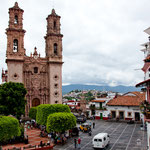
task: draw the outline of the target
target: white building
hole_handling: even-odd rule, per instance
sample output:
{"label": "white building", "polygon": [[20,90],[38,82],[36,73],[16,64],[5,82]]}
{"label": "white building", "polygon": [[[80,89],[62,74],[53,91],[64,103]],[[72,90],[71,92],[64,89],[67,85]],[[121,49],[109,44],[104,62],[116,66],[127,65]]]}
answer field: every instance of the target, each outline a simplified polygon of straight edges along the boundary
{"label": "white building", "polygon": [[90,110],[90,114],[95,116],[95,119],[107,120],[108,118],[108,116],[107,105],[106,105],[108,101],[109,101],[115,97],[116,93],[109,92],[109,96],[108,93],[106,96],[97,98],[96,99],[91,101],[89,107],[94,109],[88,109]]}
{"label": "white building", "polygon": [[145,93],[141,92],[130,92],[128,93],[127,93],[121,96],[119,96],[111,100],[107,103],[107,115],[109,114],[113,120],[114,119],[119,118],[121,120],[130,120],[141,121],[141,120],[143,117],[143,115],[140,110],[140,106],[141,102],[145,100]]}

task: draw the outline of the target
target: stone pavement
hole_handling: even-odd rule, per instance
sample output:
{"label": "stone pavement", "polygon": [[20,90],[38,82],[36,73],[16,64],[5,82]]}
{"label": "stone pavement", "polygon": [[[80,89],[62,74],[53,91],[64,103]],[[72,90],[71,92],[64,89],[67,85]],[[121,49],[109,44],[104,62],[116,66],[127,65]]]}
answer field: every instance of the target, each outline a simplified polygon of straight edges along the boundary
{"label": "stone pavement", "polygon": [[2,145],[3,150],[12,149],[13,147],[20,148],[20,146],[23,150],[23,147],[26,147],[30,145],[34,145],[38,146],[40,143],[40,141],[43,141],[43,143],[47,143],[48,142],[48,138],[46,137],[40,137],[40,130],[38,129],[27,129],[27,133],[26,133],[28,136],[29,144],[20,143],[18,144],[10,144],[3,146]]}
{"label": "stone pavement", "polygon": [[[109,146],[104,149],[107,150],[147,150],[147,135],[146,131],[141,130],[140,125],[141,124],[129,124],[121,122],[108,122],[100,120],[95,120],[96,125],[94,129],[92,127],[92,136],[89,136],[88,133],[84,133],[80,131],[80,133],[79,135],[81,139],[81,149],[79,150],[93,150],[92,144],[92,140],[95,135],[99,133],[104,132],[108,133],[110,136],[110,142]],[[57,145],[52,149],[57,150],[75,150],[74,143],[74,138],[70,138],[65,145]]]}

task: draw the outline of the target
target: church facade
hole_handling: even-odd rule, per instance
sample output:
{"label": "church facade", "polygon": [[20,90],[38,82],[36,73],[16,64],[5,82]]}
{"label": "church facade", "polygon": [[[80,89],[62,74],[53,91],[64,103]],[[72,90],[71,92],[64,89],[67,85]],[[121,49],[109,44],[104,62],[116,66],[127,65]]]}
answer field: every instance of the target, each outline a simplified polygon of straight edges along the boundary
{"label": "church facade", "polygon": [[[19,7],[17,1],[12,8],[9,8],[9,24],[7,30],[6,28],[7,42],[6,61],[8,70],[7,72],[7,82],[11,81],[14,82],[22,82],[27,90],[26,100],[27,98],[26,111],[26,116],[28,113],[30,108],[36,106],[40,104],[53,104],[62,103],[62,63],[63,65],[62,58],[62,40],[63,36],[60,30],[60,19],[61,17],[56,14],[54,8],[49,16],[46,18],[47,22],[47,32],[45,36],[45,57],[42,57],[38,54],[36,46],[34,49],[34,53],[29,56],[26,55],[26,51],[24,45],[24,37],[26,32],[23,28],[23,15],[24,11]],[[6,74],[2,71],[2,80],[6,79]]]}

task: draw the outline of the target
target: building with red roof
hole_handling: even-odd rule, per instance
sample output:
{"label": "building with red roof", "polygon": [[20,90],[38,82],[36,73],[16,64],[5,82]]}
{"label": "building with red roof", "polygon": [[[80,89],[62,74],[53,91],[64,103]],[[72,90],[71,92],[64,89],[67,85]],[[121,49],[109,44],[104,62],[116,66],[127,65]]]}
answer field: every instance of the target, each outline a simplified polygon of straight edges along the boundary
{"label": "building with red roof", "polygon": [[112,119],[114,119],[118,118],[122,120],[130,120],[141,121],[142,117],[143,119],[143,115],[140,111],[140,109],[141,101],[142,103],[145,99],[145,93],[143,92],[129,92],[121,96],[119,96],[109,101],[107,104],[108,113],[109,113]]}

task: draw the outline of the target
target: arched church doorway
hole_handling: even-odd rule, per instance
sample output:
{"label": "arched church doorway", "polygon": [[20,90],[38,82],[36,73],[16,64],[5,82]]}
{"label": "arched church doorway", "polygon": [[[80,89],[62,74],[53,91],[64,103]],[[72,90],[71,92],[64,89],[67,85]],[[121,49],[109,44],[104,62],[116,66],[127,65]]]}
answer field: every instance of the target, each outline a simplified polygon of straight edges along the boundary
{"label": "arched church doorway", "polygon": [[40,100],[37,98],[36,98],[32,100],[32,107],[36,107],[36,106],[40,105]]}

